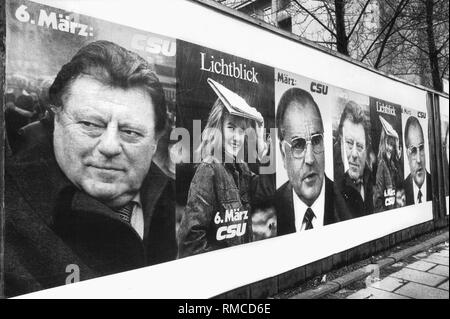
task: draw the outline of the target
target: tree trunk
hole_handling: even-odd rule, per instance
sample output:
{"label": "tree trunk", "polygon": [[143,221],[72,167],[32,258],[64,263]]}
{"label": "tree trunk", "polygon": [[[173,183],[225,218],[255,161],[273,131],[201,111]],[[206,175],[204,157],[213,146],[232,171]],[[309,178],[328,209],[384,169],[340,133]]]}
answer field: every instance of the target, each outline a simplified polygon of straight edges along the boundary
{"label": "tree trunk", "polygon": [[345,1],[343,0],[335,0],[335,4],[336,26],[336,35],[337,51],[345,55],[349,56],[348,45],[348,39],[346,34],[345,25]]}
{"label": "tree trunk", "polygon": [[425,0],[426,20],[426,27],[428,47],[428,56],[430,64],[432,79],[433,88],[438,91],[442,92],[443,88],[442,83],[440,76],[439,67],[438,52],[436,46],[433,26],[434,18],[433,14],[434,8],[434,0]]}

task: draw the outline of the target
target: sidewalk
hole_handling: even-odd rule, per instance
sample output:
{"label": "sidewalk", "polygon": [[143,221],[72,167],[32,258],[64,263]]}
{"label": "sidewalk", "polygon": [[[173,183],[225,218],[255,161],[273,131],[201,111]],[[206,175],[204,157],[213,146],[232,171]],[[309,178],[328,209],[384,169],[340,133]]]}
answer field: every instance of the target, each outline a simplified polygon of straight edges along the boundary
{"label": "sidewalk", "polygon": [[[388,267],[395,271],[382,279],[375,276],[366,279],[367,287],[356,292],[348,296],[347,299],[406,299],[410,298],[415,299],[449,299],[449,246],[447,242],[435,246],[428,250],[414,255],[406,260],[394,264]],[[384,270],[389,272],[389,269]]]}
{"label": "sidewalk", "polygon": [[[408,242],[403,243],[371,257],[370,259],[347,266],[324,275],[319,285],[309,283],[277,296],[278,298],[301,299],[449,299],[449,231],[438,231],[434,234],[425,234]],[[345,271],[348,267],[351,271]]]}

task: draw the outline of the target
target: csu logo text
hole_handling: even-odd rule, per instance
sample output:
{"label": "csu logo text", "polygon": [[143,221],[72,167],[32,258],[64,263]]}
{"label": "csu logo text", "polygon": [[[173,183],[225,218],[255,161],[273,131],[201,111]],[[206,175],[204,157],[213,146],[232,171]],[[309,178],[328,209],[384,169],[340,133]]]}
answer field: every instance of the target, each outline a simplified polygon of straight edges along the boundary
{"label": "csu logo text", "polygon": [[328,91],[328,86],[326,86],[326,85],[314,82],[312,82],[310,86],[310,91],[316,93],[320,94],[327,95]]}

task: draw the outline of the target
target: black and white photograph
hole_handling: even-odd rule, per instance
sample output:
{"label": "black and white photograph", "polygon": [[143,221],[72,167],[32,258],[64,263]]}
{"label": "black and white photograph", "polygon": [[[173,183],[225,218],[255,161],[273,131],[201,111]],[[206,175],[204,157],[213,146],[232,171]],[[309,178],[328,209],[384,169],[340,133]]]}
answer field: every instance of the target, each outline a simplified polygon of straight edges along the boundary
{"label": "black and white photograph", "polygon": [[0,0],[0,94],[3,106],[0,118],[0,299],[146,299],[147,309],[166,317],[280,317],[282,311],[307,312],[308,301],[299,307],[295,299],[330,299],[448,299],[449,127],[449,1],[435,0],[83,0]]}

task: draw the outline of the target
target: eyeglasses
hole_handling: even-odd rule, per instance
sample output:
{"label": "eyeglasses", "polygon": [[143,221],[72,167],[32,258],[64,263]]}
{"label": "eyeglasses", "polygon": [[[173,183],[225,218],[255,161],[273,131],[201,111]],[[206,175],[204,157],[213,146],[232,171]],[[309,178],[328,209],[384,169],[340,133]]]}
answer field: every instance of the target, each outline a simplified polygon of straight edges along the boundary
{"label": "eyeglasses", "polygon": [[424,143],[422,143],[416,146],[414,145],[409,146],[407,150],[408,154],[411,156],[417,156],[418,153],[423,154],[424,152]]}
{"label": "eyeglasses", "polygon": [[283,139],[282,144],[286,144],[290,147],[293,157],[299,159],[304,157],[307,148],[307,144],[311,144],[314,153],[319,154],[323,152],[324,150],[323,133],[318,133],[320,134],[315,134],[311,135],[309,139],[301,138],[296,138],[292,139],[290,143],[284,140]]}
{"label": "eyeglasses", "polygon": [[345,138],[345,143],[349,150],[353,150],[353,149],[356,145],[356,149],[358,153],[362,153],[365,149],[365,145],[362,144],[349,138]]}

